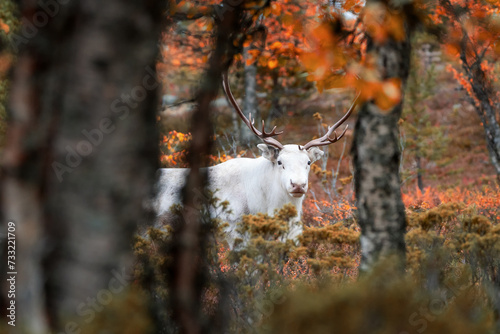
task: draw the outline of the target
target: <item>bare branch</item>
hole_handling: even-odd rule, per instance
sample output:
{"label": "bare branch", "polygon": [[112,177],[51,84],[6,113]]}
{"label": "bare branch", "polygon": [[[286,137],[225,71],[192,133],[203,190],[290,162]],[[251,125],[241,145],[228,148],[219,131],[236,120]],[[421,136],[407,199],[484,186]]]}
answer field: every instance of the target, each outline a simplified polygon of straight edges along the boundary
{"label": "bare branch", "polygon": [[165,106],[164,109],[167,109],[177,107],[183,104],[190,103],[195,103],[197,98],[195,98],[197,97],[186,100],[182,100],[173,104]]}

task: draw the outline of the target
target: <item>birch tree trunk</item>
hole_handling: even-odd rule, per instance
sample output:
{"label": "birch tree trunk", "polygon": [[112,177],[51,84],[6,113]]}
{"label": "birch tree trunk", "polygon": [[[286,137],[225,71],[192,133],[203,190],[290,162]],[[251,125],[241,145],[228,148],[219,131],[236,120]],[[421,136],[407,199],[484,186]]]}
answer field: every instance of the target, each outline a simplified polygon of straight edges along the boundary
{"label": "birch tree trunk", "polygon": [[[402,200],[400,188],[399,164],[400,158],[398,121],[402,111],[402,101],[389,110],[382,110],[372,101],[367,101],[360,109],[355,127],[352,151],[354,166],[354,174],[358,221],[361,227],[361,255],[360,272],[369,271],[378,260],[392,254],[404,256],[405,252],[404,234],[406,225],[405,218],[405,210]],[[408,32],[406,32],[406,38],[400,42],[389,37],[381,42],[374,39],[368,34],[367,55],[376,59],[376,66],[382,80],[393,78],[401,79],[403,85],[409,73],[410,47]],[[367,1],[367,6],[372,5],[385,6],[385,1],[374,1]],[[382,10],[379,14],[384,15]]]}
{"label": "birch tree trunk", "polygon": [[[21,49],[13,78],[10,107],[11,114],[2,166],[2,207],[6,218],[17,226],[17,331],[33,333],[67,332],[69,323],[74,331],[104,308],[108,300],[125,291],[130,281],[131,249],[132,235],[136,227],[146,216],[142,207],[144,199],[150,196],[157,162],[157,139],[155,124],[158,85],[154,72],[162,9],[160,1],[107,0],[55,1],[42,2],[25,0],[21,5],[24,26],[14,39],[15,47]],[[88,300],[97,303],[94,310]]]}

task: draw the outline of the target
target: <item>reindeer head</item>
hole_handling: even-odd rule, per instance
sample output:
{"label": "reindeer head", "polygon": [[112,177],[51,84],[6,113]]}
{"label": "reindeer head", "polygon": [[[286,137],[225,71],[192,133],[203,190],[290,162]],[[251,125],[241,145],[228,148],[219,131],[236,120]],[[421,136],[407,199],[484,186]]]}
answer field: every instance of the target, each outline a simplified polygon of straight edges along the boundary
{"label": "reindeer head", "polygon": [[277,175],[279,176],[281,182],[280,182],[285,191],[294,197],[301,197],[307,192],[308,186],[308,176],[311,164],[322,157],[324,153],[316,147],[313,147],[307,150],[304,149],[298,145],[285,145],[280,149],[264,144],[258,144],[257,146],[261,152],[263,157],[267,159],[272,163]]}
{"label": "reindeer head", "polygon": [[264,121],[262,121],[262,131],[257,130],[254,125],[254,121],[250,113],[248,119],[243,113],[236,101],[232,93],[228,82],[227,73],[223,73],[223,88],[226,95],[240,117],[253,133],[265,143],[257,145],[262,154],[262,156],[272,162],[280,176],[282,187],[293,197],[301,197],[307,192],[308,184],[308,177],[310,165],[322,157],[325,153],[316,147],[321,146],[328,145],[336,142],[343,137],[348,127],[347,125],[339,136],[335,131],[339,126],[343,124],[352,112],[356,104],[359,94],[357,96],[349,109],[340,120],[336,122],[333,126],[328,127],[327,133],[320,138],[312,140],[303,146],[299,145],[283,145],[277,140],[274,137],[283,133],[283,131],[276,132],[276,125],[270,132],[266,132]]}

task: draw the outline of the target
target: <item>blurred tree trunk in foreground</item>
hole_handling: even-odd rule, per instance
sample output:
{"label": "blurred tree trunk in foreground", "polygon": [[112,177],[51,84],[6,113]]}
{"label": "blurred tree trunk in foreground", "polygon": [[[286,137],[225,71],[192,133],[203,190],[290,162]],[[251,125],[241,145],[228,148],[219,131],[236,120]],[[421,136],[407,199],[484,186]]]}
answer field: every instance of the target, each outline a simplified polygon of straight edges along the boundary
{"label": "blurred tree trunk in foreground", "polygon": [[[405,218],[405,210],[402,200],[400,188],[399,166],[400,158],[398,122],[400,118],[402,109],[402,101],[387,110],[382,109],[372,101],[368,101],[360,108],[355,128],[352,151],[355,170],[354,174],[358,221],[361,227],[361,248],[362,256],[360,266],[360,272],[367,272],[380,259],[393,254],[404,256],[405,252],[404,234],[406,225]],[[368,30],[367,57],[372,57],[374,66],[378,72],[380,81],[385,81],[389,79],[399,79],[402,91],[409,72],[410,54],[410,45],[408,31],[403,32],[403,38],[399,40],[390,35],[383,39],[378,36],[372,36]],[[367,1],[365,10],[370,11],[372,15],[377,15],[374,20],[384,21],[384,16],[394,9],[388,7],[387,1]],[[400,15],[405,15],[405,10],[401,9]],[[405,21],[404,28],[408,29]]]}
{"label": "blurred tree trunk in foreground", "polygon": [[234,1],[228,0],[222,3],[216,18],[215,48],[210,58],[206,74],[203,78],[196,100],[197,106],[192,116],[191,125],[192,142],[189,151],[188,162],[191,169],[186,181],[186,185],[183,191],[183,200],[184,208],[182,214],[183,221],[174,230],[173,260],[170,277],[170,283],[172,294],[172,307],[173,315],[180,333],[225,333],[229,309],[226,307],[225,284],[215,282],[218,289],[218,307],[208,320],[203,308],[203,292],[210,284],[207,263],[207,245],[209,241],[209,236],[214,233],[210,229],[210,224],[203,223],[206,219],[200,209],[200,204],[206,204],[209,199],[203,190],[207,180],[207,174],[199,168],[209,165],[208,156],[212,153],[213,129],[211,118],[211,103],[216,97],[222,82],[222,73],[227,71],[236,53],[241,51],[236,46],[241,45],[242,31],[252,21],[243,21],[243,3],[238,3],[233,7]]}
{"label": "blurred tree trunk in foreground", "polygon": [[[91,322],[130,282],[126,272],[131,266],[131,238],[136,226],[146,218],[142,206],[144,199],[150,195],[157,162],[157,140],[155,121],[157,104],[155,64],[162,9],[161,1],[105,0],[50,2],[23,1],[21,7],[24,25],[14,42],[20,52],[13,79],[10,104],[11,114],[2,169],[2,205],[6,219],[11,220],[17,224],[17,330],[43,334],[49,331],[76,331],[83,325]],[[131,325],[128,319],[122,319],[123,324]]]}

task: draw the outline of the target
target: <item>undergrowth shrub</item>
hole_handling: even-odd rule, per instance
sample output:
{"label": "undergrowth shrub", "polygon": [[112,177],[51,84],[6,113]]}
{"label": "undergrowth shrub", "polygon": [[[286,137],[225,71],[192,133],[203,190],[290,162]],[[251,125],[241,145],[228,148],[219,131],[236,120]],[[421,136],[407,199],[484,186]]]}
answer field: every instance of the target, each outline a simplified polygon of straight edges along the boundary
{"label": "undergrowth shrub", "polygon": [[[244,216],[239,227],[241,238],[235,249],[230,250],[224,240],[223,231],[225,224],[216,217],[210,220],[216,227],[206,261],[212,282],[206,286],[202,304],[207,316],[217,309],[220,301],[221,275],[229,293],[230,332],[243,333],[332,333],[495,333],[500,329],[498,324],[500,303],[500,227],[498,223],[500,212],[500,192],[497,186],[488,186],[478,191],[455,189],[443,192],[431,189],[404,196],[408,223],[406,239],[407,251],[406,274],[396,271],[397,265],[389,260],[381,264],[371,273],[357,280],[359,259],[359,229],[355,222],[354,207],[344,200],[342,206],[322,201],[309,202],[304,208],[304,231],[297,243],[286,239],[290,222],[296,217],[297,211],[292,205],[286,206],[272,216],[261,214]],[[153,297],[164,304],[168,299],[167,268],[170,260],[168,252],[172,229],[168,226],[161,230],[150,229],[148,238],[137,238],[136,249],[138,262],[136,274],[139,280],[154,290]],[[227,209],[227,203],[218,203],[216,197],[208,203],[219,208],[213,212],[221,212]],[[169,319],[168,307],[162,315]]]}
{"label": "undergrowth shrub", "polygon": [[[315,197],[304,202],[302,219],[304,230],[297,243],[287,239],[290,222],[298,215],[294,206],[286,206],[271,216],[264,214],[250,215],[243,217],[238,230],[241,236],[234,249],[230,250],[222,235],[226,223],[214,216],[207,222],[213,226],[210,245],[203,264],[209,273],[201,302],[207,317],[217,311],[224,290],[229,302],[229,332],[242,333],[398,333],[500,333],[500,188],[495,185],[486,185],[479,189],[455,189],[441,190],[427,188],[402,195],[407,212],[406,256],[406,273],[401,273],[397,264],[388,260],[366,275],[358,279],[360,229],[356,223],[355,208],[350,198],[332,194],[328,201]],[[136,279],[151,292],[151,297],[158,305],[169,305],[168,268],[171,263],[170,247],[173,229],[167,226],[160,230],[150,229],[146,238],[137,238],[135,250],[137,256]],[[165,139],[167,152],[175,151],[189,138],[171,134],[173,139]],[[213,212],[227,211],[227,203],[219,203],[212,193],[209,205],[218,207]],[[165,332],[177,332],[170,321],[165,320]],[[328,175],[320,168],[315,172],[329,180],[335,175]],[[169,307],[163,307],[162,317],[170,318]],[[351,179],[345,179],[341,184],[348,185]],[[178,156],[171,161],[182,161]]]}
{"label": "undergrowth shrub", "polygon": [[329,284],[316,287],[304,285],[293,291],[289,291],[283,296],[284,302],[276,306],[274,314],[266,320],[261,328],[261,333],[341,333],[345,334],[356,333],[394,333],[398,334],[417,333],[492,333],[493,315],[487,304],[480,297],[485,296],[482,287],[474,286],[463,290],[452,298],[448,298],[434,294],[422,289],[408,276],[402,276],[393,262],[388,261],[381,264],[370,274],[361,278],[357,282],[344,285]]}

